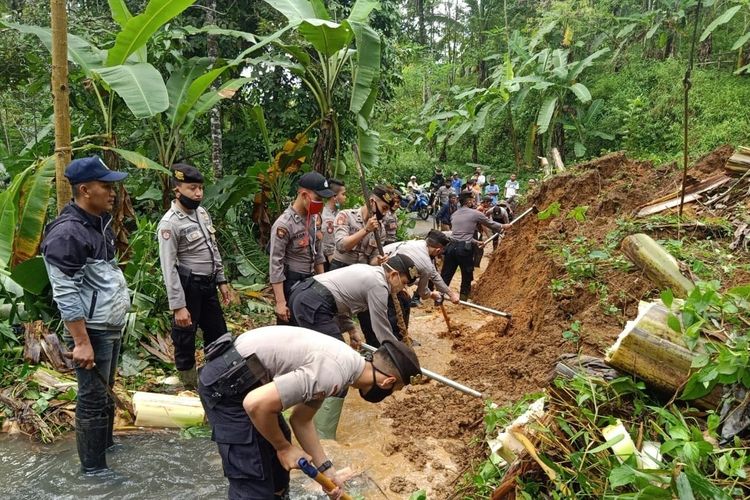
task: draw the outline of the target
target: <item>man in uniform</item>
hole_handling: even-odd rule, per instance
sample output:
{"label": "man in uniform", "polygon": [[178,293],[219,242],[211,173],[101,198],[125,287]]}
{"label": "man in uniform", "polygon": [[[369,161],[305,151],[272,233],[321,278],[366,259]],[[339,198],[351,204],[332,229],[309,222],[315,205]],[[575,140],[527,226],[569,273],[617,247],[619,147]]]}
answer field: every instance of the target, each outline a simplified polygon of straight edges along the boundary
{"label": "man in uniform", "polygon": [[[372,266],[365,264],[355,264],[313,277],[302,284],[292,293],[291,308],[297,325],[314,330],[343,341],[343,332],[349,332],[351,346],[357,349],[362,341],[361,335],[355,329],[352,316],[359,313],[360,323],[367,334],[367,342],[376,347],[386,340],[396,340],[398,330],[393,327],[388,315],[389,298],[392,293],[397,294],[418,277],[418,271],[412,260],[404,256],[397,256],[380,266]],[[319,435],[324,438],[335,439],[345,394],[341,393],[327,398],[315,423]],[[366,316],[373,322],[369,333],[362,323],[363,313],[370,313]]]}
{"label": "man in uniform", "polygon": [[325,258],[324,269],[326,272],[330,270],[330,262],[333,256],[335,249],[335,243],[334,230],[335,220],[342,207],[346,202],[346,188],[344,182],[336,179],[329,179],[329,186],[336,196],[329,198],[324,207],[321,215],[323,236],[322,243],[323,253]]}
{"label": "man in uniform", "polygon": [[[437,299],[442,294],[446,294],[452,302],[458,303],[459,295],[448,287],[435,267],[434,259],[443,253],[445,247],[449,245],[450,239],[442,232],[434,229],[429,231],[425,240],[410,240],[387,245],[384,249],[385,254],[390,258],[397,255],[403,255],[408,257],[415,263],[419,276],[416,290],[412,299],[412,306],[418,305],[418,300],[429,298]],[[429,287],[431,282],[436,291],[431,293]]]}
{"label": "man in uniform", "polygon": [[314,274],[324,273],[325,257],[322,250],[322,234],[318,234],[318,215],[322,212],[324,205],[323,198],[331,198],[336,195],[329,187],[328,181],[318,172],[308,172],[299,179],[297,195],[294,201],[279,217],[274,223],[271,230],[269,272],[269,280],[273,288],[276,304],[275,310],[278,324],[289,324],[291,320],[288,304],[292,289],[297,285]]}
{"label": "man in uniform", "polygon": [[390,211],[386,213],[383,218],[383,222],[385,237],[382,242],[385,245],[396,242],[398,239],[397,235],[398,225],[398,220],[395,212],[400,208],[400,201],[401,203],[400,195],[395,190],[391,190],[390,193],[392,197],[392,200],[390,204]]}
{"label": "man in uniform", "polygon": [[124,179],[128,174],[110,170],[98,156],[73,160],[64,172],[71,185],[74,199],[46,229],[41,251],[52,287],[53,297],[60,312],[64,327],[64,339],[72,351],[78,387],[75,421],[77,447],[82,472],[89,473],[107,469],[105,450],[114,444],[112,435],[115,411],[114,401],[108,396],[105,383],[112,387],[114,383],[123,329],[130,302],[127,284],[115,258],[114,234],[110,226],[113,217],[109,214],[115,199],[115,183]]}
{"label": "man in uniform", "polygon": [[452,241],[446,250],[441,275],[444,280],[449,286],[457,268],[461,270],[460,298],[464,301],[468,299],[470,293],[474,270],[474,253],[475,247],[478,243],[473,239],[478,224],[497,231],[509,226],[492,221],[476,209],[475,195],[470,192],[465,192],[460,195],[461,208],[455,211],[451,217],[452,231]]}
{"label": "man in uniform", "polygon": [[[289,326],[270,326],[245,332],[232,342],[229,335],[210,346],[205,367],[201,370],[199,392],[229,483],[229,499],[263,500],[288,498],[289,470],[299,468],[298,459],[305,458],[336,483],[337,488],[326,492],[331,499],[341,496],[341,482],[314,429],[313,418],[325,398],[339,394],[350,387],[358,389],[362,398],[375,404],[410,383],[411,379],[421,373],[418,358],[412,349],[400,342],[388,341],[374,353],[371,360],[366,360],[345,344],[330,337],[308,329]],[[281,414],[291,408],[289,420],[300,447],[292,444],[290,430]]]}
{"label": "man in uniform", "polygon": [[225,306],[231,302],[231,293],[227,283],[211,217],[201,205],[204,194],[204,177],[197,168],[186,164],[175,164],[172,169],[171,184],[176,198],[159,223],[157,231],[160,261],[170,308],[173,313],[172,337],[174,348],[175,365],[180,379],[186,388],[194,388],[198,385],[195,364],[195,348],[196,332],[199,325],[203,333],[204,345],[208,345],[228,331],[217,294],[217,284]]}
{"label": "man in uniform", "polygon": [[365,222],[369,209],[364,205],[358,209],[343,210],[338,214],[334,227],[335,249],[331,263],[331,270],[357,263],[367,264],[377,252],[377,248],[374,231],[379,231],[381,241],[385,241],[385,232],[380,223],[390,210],[390,205],[393,200],[392,193],[382,186],[375,186],[368,201],[370,208],[369,212],[370,218]]}

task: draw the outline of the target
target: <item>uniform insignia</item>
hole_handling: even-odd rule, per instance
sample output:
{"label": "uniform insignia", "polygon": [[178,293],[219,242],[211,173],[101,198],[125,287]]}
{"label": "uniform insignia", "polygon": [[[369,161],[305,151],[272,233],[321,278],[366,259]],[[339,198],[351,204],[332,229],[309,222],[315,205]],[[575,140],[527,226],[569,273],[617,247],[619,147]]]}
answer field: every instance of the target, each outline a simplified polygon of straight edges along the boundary
{"label": "uniform insignia", "polygon": [[336,224],[338,224],[342,225],[346,223],[347,219],[347,217],[345,213],[342,213],[338,215],[336,219]]}
{"label": "uniform insignia", "polygon": [[326,220],[326,231],[328,234],[332,234],[334,231],[334,224],[332,220],[328,220],[327,222]]}
{"label": "uniform insignia", "polygon": [[184,173],[178,170],[175,170],[174,172],[174,176],[177,180],[184,181]]}
{"label": "uniform insignia", "polygon": [[165,229],[161,231],[161,235],[164,240],[169,240],[171,236],[171,231],[167,229]]}
{"label": "uniform insignia", "polygon": [[282,227],[278,227],[276,231],[276,237],[280,239],[284,239],[288,236],[288,232],[286,228]]}

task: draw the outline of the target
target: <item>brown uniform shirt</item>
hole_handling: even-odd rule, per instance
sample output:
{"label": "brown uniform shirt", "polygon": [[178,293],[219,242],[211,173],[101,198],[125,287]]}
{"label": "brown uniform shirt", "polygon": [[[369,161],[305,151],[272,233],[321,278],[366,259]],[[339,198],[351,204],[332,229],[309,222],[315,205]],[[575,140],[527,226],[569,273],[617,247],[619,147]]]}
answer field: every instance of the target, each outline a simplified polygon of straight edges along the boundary
{"label": "brown uniform shirt", "polygon": [[[364,221],[359,208],[354,209],[349,209],[340,211],[336,218],[334,226],[335,250],[332,258],[346,264],[353,264],[360,263],[369,264],[370,260],[378,253],[376,241],[373,233],[367,234],[352,250],[346,251],[343,247],[343,239],[355,233],[364,227]],[[381,223],[379,228],[381,241],[385,241],[385,231]]]}
{"label": "brown uniform shirt", "polygon": [[397,235],[398,221],[396,215],[392,212],[388,212],[383,218],[383,225],[385,233],[385,238],[383,241],[384,245],[396,242],[397,240]]}
{"label": "brown uniform shirt", "polygon": [[279,217],[272,226],[270,246],[269,278],[271,283],[281,283],[285,281],[287,270],[305,274],[314,274],[314,265],[323,263],[325,259],[322,250],[322,235],[320,229],[321,222],[317,215],[310,217],[309,226],[306,228],[306,217],[299,216],[290,205]]}
{"label": "brown uniform shirt", "polygon": [[323,235],[322,242],[323,253],[326,258],[330,258],[333,254],[335,250],[335,239],[334,234],[335,224],[335,220],[339,212],[339,210],[329,208],[327,203],[321,214],[322,222],[322,231]]}

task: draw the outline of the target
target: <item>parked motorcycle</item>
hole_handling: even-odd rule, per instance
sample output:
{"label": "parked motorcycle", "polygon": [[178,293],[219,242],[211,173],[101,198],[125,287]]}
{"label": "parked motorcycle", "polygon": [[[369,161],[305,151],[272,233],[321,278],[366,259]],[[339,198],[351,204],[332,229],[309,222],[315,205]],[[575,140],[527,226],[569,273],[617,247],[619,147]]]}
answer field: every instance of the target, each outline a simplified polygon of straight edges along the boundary
{"label": "parked motorcycle", "polygon": [[401,196],[401,207],[406,209],[410,212],[417,212],[417,216],[423,220],[427,220],[432,211],[432,207],[430,205],[430,198],[423,188],[413,194],[417,198],[410,204],[406,196]]}

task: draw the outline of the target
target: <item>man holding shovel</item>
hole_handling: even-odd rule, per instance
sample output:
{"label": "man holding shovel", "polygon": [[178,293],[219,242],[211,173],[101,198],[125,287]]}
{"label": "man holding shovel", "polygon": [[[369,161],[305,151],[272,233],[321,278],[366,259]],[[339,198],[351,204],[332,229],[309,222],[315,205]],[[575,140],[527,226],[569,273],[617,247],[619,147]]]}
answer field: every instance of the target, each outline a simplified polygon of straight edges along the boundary
{"label": "man holding shovel", "polygon": [[75,364],[78,387],[76,410],[76,441],[82,472],[91,473],[107,469],[105,450],[114,444],[112,436],[116,403],[108,397],[107,384],[111,387],[114,383],[123,329],[130,302],[127,284],[115,256],[114,234],[110,226],[113,218],[110,214],[115,198],[115,183],[123,180],[128,174],[110,170],[98,156],[73,160],[66,169],[65,176],[71,182],[74,199],[46,229],[41,251],[52,287],[53,297],[60,311],[65,330],[64,338],[69,346],[73,348],[72,357]]}
{"label": "man holding shovel", "polygon": [[[358,389],[362,398],[369,402],[376,403],[408,384],[421,370],[417,356],[411,348],[396,340],[385,342],[368,360],[335,338],[308,329],[290,326],[271,326],[245,332],[233,341],[228,333],[206,349],[207,363],[200,373],[199,394],[212,430],[212,439],[217,443],[225,475],[229,481],[228,498],[262,500],[288,498],[289,470],[297,468],[300,458],[311,460],[318,470],[334,480],[338,488],[325,492],[332,500],[342,496],[341,482],[315,431],[312,419],[325,399],[339,394],[350,387]],[[289,422],[300,447],[291,444],[291,433],[281,413],[291,408]]]}

